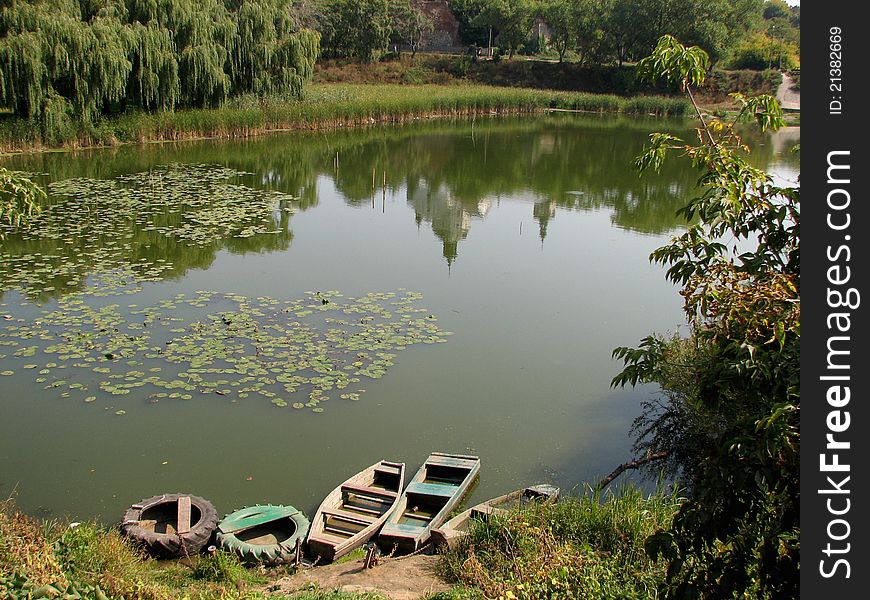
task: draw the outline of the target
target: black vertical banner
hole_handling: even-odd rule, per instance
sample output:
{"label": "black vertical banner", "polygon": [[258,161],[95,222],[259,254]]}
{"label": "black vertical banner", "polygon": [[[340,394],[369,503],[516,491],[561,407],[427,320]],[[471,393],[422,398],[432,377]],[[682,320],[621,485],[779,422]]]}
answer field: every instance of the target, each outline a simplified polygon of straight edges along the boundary
{"label": "black vertical banner", "polygon": [[865,599],[870,593],[870,533],[866,525],[870,514],[870,469],[867,464],[870,453],[870,413],[867,400],[870,389],[868,318],[870,291],[866,283],[870,260],[867,243],[870,236],[870,163],[864,122],[868,119],[866,96],[869,31],[864,18],[866,3],[838,0],[823,2],[809,0],[802,7],[801,48],[801,307],[802,313],[801,372],[801,598]]}

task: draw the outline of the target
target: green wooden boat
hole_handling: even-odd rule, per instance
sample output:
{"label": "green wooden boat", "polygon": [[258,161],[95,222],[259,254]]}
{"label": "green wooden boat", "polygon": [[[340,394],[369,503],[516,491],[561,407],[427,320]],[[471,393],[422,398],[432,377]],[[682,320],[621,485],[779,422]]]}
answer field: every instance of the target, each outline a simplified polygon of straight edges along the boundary
{"label": "green wooden boat", "polygon": [[466,493],[479,474],[481,460],[476,456],[433,452],[427,459],[411,480],[401,497],[397,507],[388,518],[378,537],[377,543],[383,553],[404,553],[417,551],[429,541],[432,529],[441,525]]}

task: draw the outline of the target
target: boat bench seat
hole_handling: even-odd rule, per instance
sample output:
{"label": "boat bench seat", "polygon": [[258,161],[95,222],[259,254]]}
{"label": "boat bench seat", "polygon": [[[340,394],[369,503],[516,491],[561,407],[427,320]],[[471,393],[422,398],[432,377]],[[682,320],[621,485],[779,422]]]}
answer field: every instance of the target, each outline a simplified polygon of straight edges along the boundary
{"label": "boat bench seat", "polygon": [[380,532],[380,536],[396,536],[400,537],[415,536],[419,535],[426,527],[422,525],[420,525],[393,523],[387,523]]}
{"label": "boat bench seat", "polygon": [[399,475],[401,472],[401,467],[395,464],[382,462],[380,465],[375,468],[375,472],[380,472],[385,474],[394,475]]}
{"label": "boat bench seat", "polygon": [[453,497],[456,493],[457,485],[451,484],[423,483],[424,482],[413,482],[408,485],[405,493],[410,493],[422,495],[436,496]]}
{"label": "boat bench seat", "polygon": [[431,454],[426,461],[426,464],[431,465],[437,465],[462,468],[472,468],[480,462],[478,458],[462,456],[455,456]]}
{"label": "boat bench seat", "polygon": [[[378,500],[380,509],[364,506],[358,503],[354,503],[352,499],[345,503],[345,508],[350,508],[354,512],[366,513],[368,515],[372,515],[373,519],[378,518],[384,514],[391,504],[384,501]],[[360,496],[359,499],[366,500],[366,499]]]}
{"label": "boat bench seat", "polygon": [[377,519],[371,516],[348,511],[340,509],[325,509],[321,511],[323,515],[328,517],[332,517],[361,525],[367,526],[373,523]]}
{"label": "boat bench seat", "polygon": [[345,484],[341,486],[342,492],[370,498],[380,502],[387,501],[392,502],[398,494],[393,491],[372,487],[349,484]]}
{"label": "boat bench seat", "polygon": [[319,532],[308,537],[308,543],[315,542],[315,543],[319,542],[326,545],[333,546],[346,542],[349,538],[333,535],[326,532]]}

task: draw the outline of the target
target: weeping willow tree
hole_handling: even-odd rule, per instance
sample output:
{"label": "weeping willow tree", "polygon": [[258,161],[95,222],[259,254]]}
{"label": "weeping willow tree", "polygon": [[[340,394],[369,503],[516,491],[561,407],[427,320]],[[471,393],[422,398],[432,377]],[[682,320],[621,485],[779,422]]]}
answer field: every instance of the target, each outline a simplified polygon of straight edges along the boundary
{"label": "weeping willow tree", "polygon": [[171,110],[177,107],[213,107],[240,93],[266,94],[285,93],[298,97],[312,74],[319,47],[319,34],[296,27],[290,0],[15,0],[0,3],[0,104],[18,116],[32,120],[44,141],[64,136],[67,129],[94,122],[104,115],[133,106],[149,110]]}
{"label": "weeping willow tree", "polygon": [[267,94],[288,89],[295,97],[301,94],[303,84],[310,79],[319,49],[319,34],[310,30],[304,30],[295,35],[290,35],[295,27],[293,4],[290,0],[245,0],[238,6],[237,19],[238,34],[231,55],[231,75],[234,89],[240,92]]}

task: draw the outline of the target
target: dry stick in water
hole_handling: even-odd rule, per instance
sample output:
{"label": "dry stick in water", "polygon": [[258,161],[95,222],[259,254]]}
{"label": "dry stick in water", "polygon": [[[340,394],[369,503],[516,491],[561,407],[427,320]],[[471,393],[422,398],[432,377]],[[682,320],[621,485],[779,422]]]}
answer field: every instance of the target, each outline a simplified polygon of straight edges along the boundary
{"label": "dry stick in water", "polygon": [[661,460],[669,456],[672,453],[669,451],[655,452],[657,453],[647,452],[644,457],[621,464],[617,467],[606,477],[598,482],[595,487],[596,490],[600,490],[610,483],[626,470],[633,469],[637,469],[644,465],[657,460]]}

